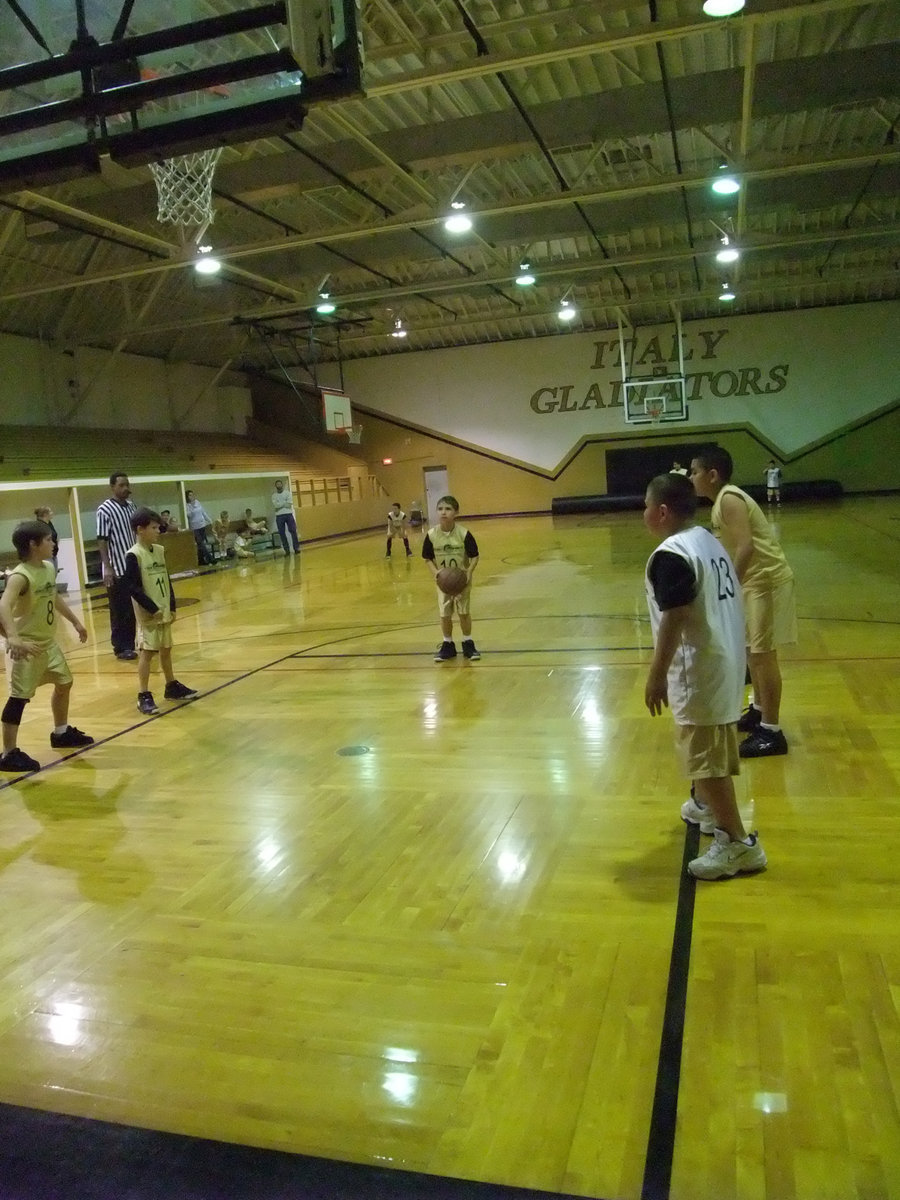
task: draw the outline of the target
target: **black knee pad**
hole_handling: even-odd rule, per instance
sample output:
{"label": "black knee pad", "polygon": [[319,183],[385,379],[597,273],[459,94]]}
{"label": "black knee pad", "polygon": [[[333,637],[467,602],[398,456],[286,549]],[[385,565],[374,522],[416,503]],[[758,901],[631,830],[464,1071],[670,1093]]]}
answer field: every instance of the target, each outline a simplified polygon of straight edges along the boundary
{"label": "black knee pad", "polygon": [[9,697],[0,716],[2,723],[16,726],[20,725],[23,713],[28,700],[23,698]]}

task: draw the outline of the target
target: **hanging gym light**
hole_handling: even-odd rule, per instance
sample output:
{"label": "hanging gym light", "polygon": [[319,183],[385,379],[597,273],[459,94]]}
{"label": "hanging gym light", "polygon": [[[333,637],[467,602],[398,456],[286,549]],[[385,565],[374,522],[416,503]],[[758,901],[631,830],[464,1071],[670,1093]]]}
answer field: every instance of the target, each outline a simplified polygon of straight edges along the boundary
{"label": "hanging gym light", "polygon": [[208,245],[198,246],[199,256],[194,262],[194,269],[198,274],[207,275],[213,275],[218,273],[221,269],[221,261],[212,254],[212,246]]}
{"label": "hanging gym light", "polygon": [[732,195],[740,190],[741,185],[738,179],[733,175],[729,173],[727,164],[723,163],[720,167],[720,174],[711,182],[711,189],[716,193],[720,195]]}
{"label": "hanging gym light", "polygon": [[529,262],[524,261],[520,264],[519,273],[515,278],[515,282],[518,286],[525,287],[530,286],[534,284],[536,280],[535,276],[531,271]]}
{"label": "hanging gym light", "polygon": [[444,228],[448,233],[459,234],[467,232],[473,228],[473,221],[462,211],[465,207],[465,202],[458,200],[452,200],[450,207],[455,211],[446,217],[444,224]]}
{"label": "hanging gym light", "polygon": [[723,234],[721,239],[722,247],[716,254],[716,261],[723,264],[733,263],[739,259],[740,255],[740,250],[731,244],[728,234]]}
{"label": "hanging gym light", "polygon": [[704,0],[702,7],[702,11],[708,16],[718,18],[728,17],[735,14],[743,9],[745,5],[745,0]]}

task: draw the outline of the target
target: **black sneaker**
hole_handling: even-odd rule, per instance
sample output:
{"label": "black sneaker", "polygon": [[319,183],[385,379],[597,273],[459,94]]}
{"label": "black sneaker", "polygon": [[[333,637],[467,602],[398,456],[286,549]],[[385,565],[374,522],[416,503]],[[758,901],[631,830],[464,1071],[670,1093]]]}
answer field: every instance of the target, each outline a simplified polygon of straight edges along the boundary
{"label": "black sneaker", "polygon": [[52,748],[80,748],[94,744],[94,739],[75,727],[68,725],[65,731],[61,734],[51,733],[50,742]]}
{"label": "black sneaker", "polygon": [[434,661],[439,662],[453,660],[457,655],[457,650],[454,642],[445,640],[438,647],[434,656]]}
{"label": "black sneaker", "polygon": [[139,654],[134,650],[119,651],[115,653],[116,658],[122,661],[132,661],[137,659]]}
{"label": "black sneaker", "polygon": [[138,693],[137,705],[138,711],[145,715],[151,715],[158,714],[160,710],[156,704],[151,692],[147,691]]}
{"label": "black sneaker", "polygon": [[742,713],[737,723],[737,729],[741,732],[752,733],[758,726],[762,719],[762,711],[751,703]]}
{"label": "black sneaker", "polygon": [[199,693],[195,690],[175,680],[171,682],[166,684],[164,694],[165,699],[170,700],[190,700],[196,698]]}
{"label": "black sneaker", "polygon": [[739,745],[739,754],[741,758],[751,758],[783,755],[788,753],[788,745],[784,733],[780,730],[769,730],[761,726]]}
{"label": "black sneaker", "polygon": [[480,659],[480,653],[477,649],[473,640],[472,638],[462,640],[462,653],[465,658],[472,661]]}
{"label": "black sneaker", "polygon": [[0,771],[11,772],[28,772],[40,770],[40,763],[18,748],[14,748],[0,756]]}

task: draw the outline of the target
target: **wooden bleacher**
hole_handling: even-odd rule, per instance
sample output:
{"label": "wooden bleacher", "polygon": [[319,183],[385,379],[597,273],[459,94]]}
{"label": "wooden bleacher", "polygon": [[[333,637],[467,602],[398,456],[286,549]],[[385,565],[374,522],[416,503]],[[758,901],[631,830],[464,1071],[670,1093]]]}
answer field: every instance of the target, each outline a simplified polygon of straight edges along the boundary
{"label": "wooden bleacher", "polygon": [[295,459],[292,453],[272,449],[238,435],[196,432],[164,432],[97,429],[7,426],[0,428],[0,482],[15,482],[30,479],[73,479],[105,477],[113,469],[123,469],[131,475],[163,475],[184,478],[218,472],[225,474],[274,472],[289,469],[294,480],[321,478],[323,472]]}

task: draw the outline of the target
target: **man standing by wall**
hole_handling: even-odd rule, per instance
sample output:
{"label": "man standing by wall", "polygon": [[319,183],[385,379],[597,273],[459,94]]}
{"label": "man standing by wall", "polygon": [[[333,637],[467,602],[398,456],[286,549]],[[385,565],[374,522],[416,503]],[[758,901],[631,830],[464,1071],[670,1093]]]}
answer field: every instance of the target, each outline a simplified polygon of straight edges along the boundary
{"label": "man standing by wall", "polygon": [[277,529],[280,537],[285,555],[289,554],[288,540],[287,533],[291,535],[294,554],[299,554],[300,547],[294,509],[290,491],[286,489],[282,480],[277,480],[271,499],[275,512]]}
{"label": "man standing by wall", "polygon": [[123,660],[134,660],[137,656],[135,649],[135,617],[130,595],[125,582],[125,557],[133,542],[131,519],[137,508],[130,499],[131,491],[128,475],[122,472],[113,472],[109,477],[110,497],[99,505],[97,512],[97,534],[102,564],[103,582],[107,589],[109,601],[111,644],[116,657]]}

